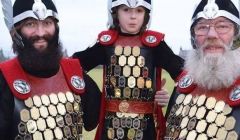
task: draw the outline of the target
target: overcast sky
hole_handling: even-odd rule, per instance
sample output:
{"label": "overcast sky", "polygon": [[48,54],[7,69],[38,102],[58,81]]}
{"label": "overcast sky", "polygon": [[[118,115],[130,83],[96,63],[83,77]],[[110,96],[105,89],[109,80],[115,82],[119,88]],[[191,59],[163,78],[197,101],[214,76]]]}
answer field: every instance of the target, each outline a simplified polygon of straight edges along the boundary
{"label": "overcast sky", "polygon": [[[64,46],[67,50],[69,55],[72,55],[74,52],[86,49],[87,47],[92,45],[96,41],[98,33],[103,30],[106,30],[107,16],[107,0],[55,0],[57,7],[59,15],[60,21],[60,34],[61,40]],[[178,54],[180,47],[184,49],[190,49],[191,47],[190,42],[189,29],[191,18],[192,10],[194,6],[193,2],[190,0],[153,0],[153,7],[151,25],[150,29],[159,31],[165,33],[165,40],[175,53]],[[4,51],[5,55],[12,55],[11,40],[7,29],[4,23],[3,17],[2,10],[0,10],[0,46]]]}

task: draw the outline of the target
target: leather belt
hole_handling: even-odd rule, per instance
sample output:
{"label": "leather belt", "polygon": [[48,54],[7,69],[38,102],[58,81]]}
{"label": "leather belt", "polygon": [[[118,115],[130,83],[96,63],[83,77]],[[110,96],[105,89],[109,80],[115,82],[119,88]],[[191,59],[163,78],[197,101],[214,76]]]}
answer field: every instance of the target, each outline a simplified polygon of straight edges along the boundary
{"label": "leather belt", "polygon": [[118,100],[107,100],[106,103],[106,110],[110,112],[117,112],[128,113],[145,114],[149,114],[154,112],[154,102],[150,102],[134,101]]}

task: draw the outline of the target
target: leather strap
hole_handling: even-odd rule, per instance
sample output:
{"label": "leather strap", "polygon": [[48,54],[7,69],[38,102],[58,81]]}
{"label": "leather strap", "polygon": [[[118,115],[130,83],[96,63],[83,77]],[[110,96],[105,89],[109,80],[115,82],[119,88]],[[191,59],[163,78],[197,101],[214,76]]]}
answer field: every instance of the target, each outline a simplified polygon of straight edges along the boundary
{"label": "leather strap", "polygon": [[153,113],[154,109],[154,102],[146,102],[134,101],[118,100],[110,100],[106,101],[106,110],[110,112],[116,112],[129,113],[144,114],[148,114]]}

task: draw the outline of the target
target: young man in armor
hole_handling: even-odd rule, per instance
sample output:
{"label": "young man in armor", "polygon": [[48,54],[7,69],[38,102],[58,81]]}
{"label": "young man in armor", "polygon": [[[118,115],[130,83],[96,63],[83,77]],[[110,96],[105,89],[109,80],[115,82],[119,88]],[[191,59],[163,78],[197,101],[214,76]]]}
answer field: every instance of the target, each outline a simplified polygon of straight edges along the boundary
{"label": "young man in armor", "polygon": [[[168,96],[165,91],[161,91],[161,68],[162,68],[169,72],[172,78],[176,79],[181,72],[181,69],[183,65],[183,60],[172,52],[172,51],[167,45],[164,40],[164,34],[158,32],[147,30],[150,24],[151,11],[152,7],[150,0],[109,0],[109,30],[101,32],[98,37],[98,41],[93,47],[89,48],[84,51],[75,53],[73,57],[81,60],[83,68],[88,71],[99,65],[104,65],[104,87],[102,99],[102,103],[100,121],[96,136],[96,140],[110,140],[115,139],[124,140],[128,139],[143,140],[153,140],[162,136],[159,132],[164,132],[165,124],[164,119],[161,115],[161,108],[154,106],[154,99],[156,90],[160,91],[156,93],[165,101],[164,105],[168,100]],[[158,120],[161,121],[157,128],[162,128],[164,129],[156,131],[154,120],[156,108],[160,111],[160,116],[158,113]]]}

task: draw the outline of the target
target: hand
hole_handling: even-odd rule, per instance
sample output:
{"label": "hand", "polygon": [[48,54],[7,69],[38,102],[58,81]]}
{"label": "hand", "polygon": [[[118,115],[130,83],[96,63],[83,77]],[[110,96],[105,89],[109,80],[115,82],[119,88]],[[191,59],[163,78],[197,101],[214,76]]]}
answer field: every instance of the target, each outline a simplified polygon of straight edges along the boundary
{"label": "hand", "polygon": [[163,88],[166,83],[166,79],[164,77],[161,81],[161,90],[156,92],[155,98],[154,102],[155,101],[156,104],[157,102],[157,105],[163,106],[163,107],[167,105],[169,101],[169,97],[170,98],[168,94],[167,90],[166,90]]}
{"label": "hand", "polygon": [[170,96],[169,96],[167,91],[164,89],[161,90],[156,92],[155,99],[155,103],[156,101],[157,105],[163,106],[163,107],[167,105],[169,101]]}

